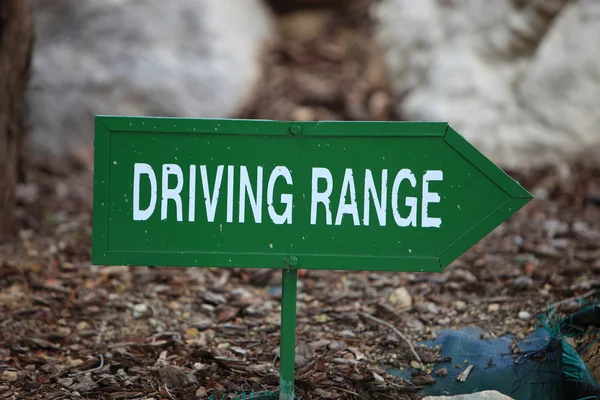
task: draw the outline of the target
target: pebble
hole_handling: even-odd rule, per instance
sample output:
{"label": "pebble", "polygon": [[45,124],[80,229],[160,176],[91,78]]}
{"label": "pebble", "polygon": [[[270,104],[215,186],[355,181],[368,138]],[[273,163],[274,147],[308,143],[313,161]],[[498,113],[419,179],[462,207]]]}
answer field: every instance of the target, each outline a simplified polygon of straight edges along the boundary
{"label": "pebble", "polygon": [[74,381],[72,378],[61,378],[56,381],[63,387],[68,387],[73,385]]}
{"label": "pebble", "polygon": [[381,382],[385,382],[385,379],[380,375],[374,372],[372,372],[373,378],[376,380],[374,381]]}
{"label": "pebble", "polygon": [[522,290],[530,288],[533,286],[533,281],[531,277],[527,276],[519,276],[513,283],[513,285],[512,285],[514,289]]}
{"label": "pebble", "polygon": [[151,315],[151,311],[150,307],[146,304],[142,303],[138,304],[136,304],[133,308],[133,317],[136,319],[142,318]]}
{"label": "pebble", "polygon": [[522,320],[529,320],[531,318],[531,314],[529,312],[525,311],[520,311],[518,314],[518,318]]}
{"label": "pebble", "polygon": [[452,272],[452,280],[461,282],[460,281],[464,282],[473,283],[477,281],[477,279],[474,274],[469,271],[462,269],[457,269]]}
{"label": "pebble", "polygon": [[454,306],[457,311],[464,311],[467,309],[467,305],[466,302],[462,301],[459,300],[454,303]]}
{"label": "pebble", "polygon": [[16,382],[18,378],[18,375],[16,371],[5,370],[2,374],[1,376],[1,380],[5,382]]}
{"label": "pebble", "polygon": [[201,318],[192,324],[192,328],[193,327],[201,331],[208,329],[213,326],[213,322],[211,319],[207,318]]}
{"label": "pebble", "polygon": [[90,325],[85,321],[81,321],[76,324],[76,329],[79,331],[84,331],[90,329]]}
{"label": "pebble", "polygon": [[447,368],[440,368],[440,369],[436,371],[436,375],[442,377],[444,377],[448,375],[448,371]]}
{"label": "pebble", "polygon": [[413,304],[411,296],[405,287],[400,287],[395,290],[389,297],[389,302],[393,305],[398,306],[402,308],[410,308]]}
{"label": "pebble", "polygon": [[496,303],[495,303],[488,305],[488,312],[495,312],[499,310],[500,309],[500,305]]}

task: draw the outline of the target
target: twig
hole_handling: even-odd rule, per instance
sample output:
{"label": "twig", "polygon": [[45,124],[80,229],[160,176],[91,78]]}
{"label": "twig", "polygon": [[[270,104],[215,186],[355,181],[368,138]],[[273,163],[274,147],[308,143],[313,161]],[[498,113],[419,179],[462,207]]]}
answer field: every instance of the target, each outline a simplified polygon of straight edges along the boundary
{"label": "twig", "polygon": [[473,365],[469,365],[462,373],[458,375],[457,380],[461,382],[465,382],[469,375],[469,374],[473,367]]}
{"label": "twig", "polygon": [[88,373],[97,371],[103,368],[104,366],[104,358],[102,354],[99,354],[100,360],[100,365],[97,367],[93,368],[89,370],[79,372],[71,375],[71,377],[73,377],[83,375]]}
{"label": "twig", "polygon": [[375,322],[383,325],[391,329],[395,333],[403,340],[405,341],[411,351],[413,355],[420,365],[422,370],[425,370],[424,364],[412,344],[406,336],[391,324],[385,321],[373,316],[366,313],[360,313],[362,316]]}
{"label": "twig", "polygon": [[482,300],[486,303],[501,303],[510,301],[514,301],[515,299],[514,297],[506,296],[495,296],[497,297],[493,297],[486,299]]}
{"label": "twig", "polygon": [[551,307],[556,308],[568,302],[575,301],[579,299],[584,299],[592,296],[597,292],[596,288],[595,290],[591,290],[587,292],[580,296],[577,296],[561,300],[552,304]]}

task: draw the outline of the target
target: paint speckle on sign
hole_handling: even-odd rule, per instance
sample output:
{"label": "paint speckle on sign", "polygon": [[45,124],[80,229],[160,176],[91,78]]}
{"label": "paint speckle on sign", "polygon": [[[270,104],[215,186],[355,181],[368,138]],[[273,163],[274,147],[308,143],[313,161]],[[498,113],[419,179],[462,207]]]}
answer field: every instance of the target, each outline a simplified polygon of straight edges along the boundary
{"label": "paint speckle on sign", "polygon": [[113,164],[116,165],[117,165],[117,161],[114,161]]}
{"label": "paint speckle on sign", "polygon": [[273,247],[273,244],[269,244],[269,246],[272,250]]}
{"label": "paint speckle on sign", "polygon": [[461,209],[460,205],[457,205],[457,207],[460,211]]}
{"label": "paint speckle on sign", "polygon": [[220,232],[223,232],[223,227],[221,223],[220,226]]}
{"label": "paint speckle on sign", "polygon": [[408,249],[409,253],[412,253],[412,250],[410,249]]}

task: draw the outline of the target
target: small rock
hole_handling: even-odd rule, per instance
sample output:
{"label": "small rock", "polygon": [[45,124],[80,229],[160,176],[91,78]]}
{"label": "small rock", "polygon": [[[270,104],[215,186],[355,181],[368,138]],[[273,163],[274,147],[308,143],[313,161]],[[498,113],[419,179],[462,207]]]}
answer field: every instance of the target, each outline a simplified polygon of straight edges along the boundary
{"label": "small rock", "polygon": [[315,119],[315,115],[314,110],[308,107],[297,107],[292,111],[291,115],[291,119],[294,121],[310,121]]}
{"label": "small rock", "polygon": [[462,301],[459,300],[454,303],[454,306],[457,311],[464,311],[467,309],[467,305],[466,302]]}
{"label": "small rock", "polygon": [[137,319],[149,316],[152,314],[150,307],[147,304],[143,303],[139,303],[141,304],[136,304],[133,308],[133,316],[136,320]]}
{"label": "small rock", "polygon": [[429,396],[422,399],[424,400],[515,400],[497,391],[483,391],[481,392],[451,396]]}
{"label": "small rock", "polygon": [[213,326],[213,322],[211,319],[207,318],[201,318],[194,323],[193,322],[192,327],[197,329],[201,331],[211,328]]}
{"label": "small rock", "polygon": [[194,374],[183,369],[178,367],[167,365],[159,370],[159,375],[161,380],[163,384],[170,388],[179,388],[184,387],[190,384],[197,383],[197,380]]}
{"label": "small rock", "polygon": [[353,338],[357,335],[355,333],[349,330],[344,330],[339,333],[341,337],[349,338]]}
{"label": "small rock", "polygon": [[420,332],[424,329],[424,325],[421,321],[416,318],[407,318],[405,322],[407,328],[412,331],[416,332]]}
{"label": "small rock", "polygon": [[444,377],[448,375],[448,371],[447,368],[440,368],[440,369],[436,371],[436,375],[440,377]]}
{"label": "small rock", "polygon": [[398,306],[404,308],[408,308],[412,306],[412,298],[411,296],[405,287],[400,287],[395,290],[389,297],[389,302],[393,305]]}
{"label": "small rock", "polygon": [[552,238],[558,235],[562,235],[567,233],[569,229],[568,223],[555,219],[551,219],[546,222],[545,226],[548,236]]}
{"label": "small rock", "polygon": [[438,314],[439,312],[439,308],[435,304],[431,302],[426,302],[428,303],[420,303],[415,306],[416,310],[420,312],[425,313]]}
{"label": "small rock", "polygon": [[211,292],[202,292],[198,295],[207,303],[216,306],[220,304],[225,304],[227,301],[225,297],[223,295]]}
{"label": "small rock", "polygon": [[76,324],[76,329],[79,331],[84,331],[90,329],[90,325],[85,321],[81,321]]}
{"label": "small rock", "polygon": [[374,381],[381,382],[385,382],[385,379],[380,375],[374,372],[372,372],[373,378],[376,380]]}
{"label": "small rock", "polygon": [[531,314],[529,312],[525,311],[520,311],[518,314],[518,318],[522,320],[529,320],[531,318]]}
{"label": "small rock", "polygon": [[533,287],[533,281],[531,277],[523,275],[524,276],[520,276],[513,282],[512,286],[514,289],[521,290],[529,289],[529,288]]}
{"label": "small rock", "polygon": [[499,310],[500,309],[500,305],[496,303],[495,303],[488,305],[488,312],[495,312]]}
{"label": "small rock", "polygon": [[453,271],[452,272],[451,279],[455,281],[473,283],[477,281],[477,278],[469,271],[461,269],[457,269]]}
{"label": "small rock", "polygon": [[1,380],[4,382],[16,382],[18,379],[18,375],[16,371],[5,370],[2,374],[1,376]]}
{"label": "small rock", "polygon": [[69,387],[73,385],[74,380],[71,378],[61,378],[56,381],[62,386],[65,387]]}
{"label": "small rock", "polygon": [[333,341],[327,346],[330,350],[335,351],[341,350],[347,348],[347,346],[346,342],[342,341]]}

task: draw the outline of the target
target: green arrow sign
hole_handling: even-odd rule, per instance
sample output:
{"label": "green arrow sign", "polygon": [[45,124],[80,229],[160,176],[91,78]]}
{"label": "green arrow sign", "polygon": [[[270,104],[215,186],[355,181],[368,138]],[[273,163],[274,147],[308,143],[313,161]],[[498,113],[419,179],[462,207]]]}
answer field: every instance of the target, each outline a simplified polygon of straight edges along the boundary
{"label": "green arrow sign", "polygon": [[99,265],[128,265],[283,268],[280,385],[279,400],[294,399],[294,371],[297,268],[310,269],[412,271],[438,272],[532,199],[530,194],[444,123],[388,122],[298,122],[118,117],[96,117],[92,262]]}
{"label": "green arrow sign", "polygon": [[296,123],[273,121],[212,120],[116,117],[96,117],[93,262],[97,264],[117,264],[178,266],[282,268],[290,264],[306,269],[417,271],[440,271],[530,200],[532,196],[467,142],[445,123],[383,122],[318,122]]}

